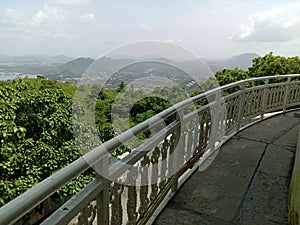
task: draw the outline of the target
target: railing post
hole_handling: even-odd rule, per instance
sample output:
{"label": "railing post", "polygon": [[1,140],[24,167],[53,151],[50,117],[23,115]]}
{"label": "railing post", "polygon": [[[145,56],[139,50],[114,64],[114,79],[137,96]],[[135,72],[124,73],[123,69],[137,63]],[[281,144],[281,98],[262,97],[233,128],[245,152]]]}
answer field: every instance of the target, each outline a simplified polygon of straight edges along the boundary
{"label": "railing post", "polygon": [[284,103],[283,106],[283,112],[286,112],[287,104],[289,96],[290,87],[291,77],[288,77],[287,83],[285,87]]}
{"label": "railing post", "polygon": [[[103,179],[103,190],[98,194],[96,198],[97,206],[97,224],[100,225],[108,225],[109,223],[109,212],[110,192],[109,190],[110,182],[106,177],[109,177],[108,176],[108,170],[109,160],[108,156],[105,156],[100,162],[96,164],[95,169],[97,176],[99,179]],[[100,172],[101,170],[101,174],[105,174],[107,176],[105,177],[101,176],[100,177]]]}
{"label": "railing post", "polygon": [[215,96],[213,103],[211,106],[211,130],[209,138],[209,148],[211,152],[214,152],[215,150],[215,145],[219,140],[221,137],[219,136],[224,134],[222,134],[223,128],[223,121],[225,117],[226,119],[226,115],[222,115],[223,111],[225,113],[222,108],[224,106],[222,103],[222,95],[221,91],[220,91],[216,93]]}
{"label": "railing post", "polygon": [[241,122],[244,109],[245,97],[245,83],[242,83],[241,88],[241,94],[239,100],[238,111],[237,120],[237,124],[236,131],[239,131],[241,126]]}
{"label": "railing post", "polygon": [[177,191],[178,187],[178,178],[179,180],[178,172],[183,164],[183,158],[185,143],[185,137],[182,137],[183,133],[183,126],[182,121],[184,114],[184,109],[179,109],[176,115],[176,120],[180,122],[180,124],[177,130],[176,131],[176,135],[175,146],[172,158],[173,159],[172,164],[174,175],[174,183],[172,186],[172,191],[175,192]]}
{"label": "railing post", "polygon": [[265,112],[267,103],[268,87],[266,87],[269,83],[269,79],[266,79],[265,82],[265,86],[263,90],[262,102],[261,113],[261,119],[265,118],[264,117]]}

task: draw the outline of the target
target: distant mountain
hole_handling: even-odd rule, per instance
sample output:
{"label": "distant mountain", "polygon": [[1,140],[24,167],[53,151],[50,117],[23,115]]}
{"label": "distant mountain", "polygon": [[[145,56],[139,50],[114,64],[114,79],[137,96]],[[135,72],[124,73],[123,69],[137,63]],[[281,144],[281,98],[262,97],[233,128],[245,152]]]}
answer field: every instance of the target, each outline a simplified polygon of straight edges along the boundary
{"label": "distant mountain", "polygon": [[134,62],[146,60],[151,60],[156,61],[163,62],[174,65],[180,65],[180,69],[185,68],[188,73],[193,73],[200,75],[201,77],[205,77],[210,76],[207,71],[210,70],[213,74],[216,72],[221,70],[225,68],[230,69],[238,68],[240,69],[247,70],[252,64],[252,60],[257,57],[259,57],[259,55],[255,53],[246,53],[238,55],[230,57],[232,58],[218,59],[200,59],[185,61],[175,61],[170,59],[162,58],[149,57],[149,58],[144,57],[139,59],[135,58],[129,58],[129,56],[123,56],[119,59],[115,58],[114,59],[106,57],[99,58],[99,65],[107,70],[113,70],[117,67],[121,65],[125,65]]}
{"label": "distant mountain", "polygon": [[102,57],[98,59],[97,59],[93,65],[92,70],[97,72],[98,73],[114,73],[125,66],[133,63],[137,61],[136,60],[127,58],[114,59],[107,57]]}
{"label": "distant mountain", "polygon": [[94,61],[93,59],[89,58],[82,58],[82,57],[68,62],[58,67],[58,69],[63,76],[64,77],[81,77],[86,70]]}
{"label": "distant mountain", "polygon": [[130,59],[114,59],[107,57],[101,57],[100,59],[94,60],[90,58],[78,58],[62,65],[59,68],[61,74],[66,78],[71,78],[80,77],[85,73],[83,72],[87,72],[100,75],[98,74],[112,74],[114,73],[125,66],[134,62],[136,62],[134,60]]}
{"label": "distant mountain", "polygon": [[[230,69],[238,68],[245,70],[252,65],[252,60],[260,55],[253,53],[246,53],[226,59],[201,59],[185,61],[176,61],[165,58],[133,59],[127,57],[121,58],[116,58],[102,57],[96,60],[89,58],[77,58],[75,60],[64,55],[50,56],[6,56],[0,55],[0,63],[5,63],[0,67],[7,72],[18,72],[28,74],[42,74],[55,79],[80,78],[86,70],[94,77],[91,80],[99,79],[99,82],[104,82],[114,75],[113,81],[109,82],[111,86],[116,87],[121,81],[130,82],[137,78],[150,75],[161,76],[183,84],[187,84],[193,81],[197,83],[201,82],[211,76],[216,72],[225,68]],[[187,79],[187,75],[191,78]],[[7,62],[9,65],[5,65]]]}
{"label": "distant mountain", "polygon": [[[107,80],[106,86],[113,88],[117,88],[122,81],[123,81],[127,84],[134,82],[136,87],[146,87],[150,84],[150,86],[159,86],[159,84],[173,82],[173,85],[176,84],[184,86],[189,83],[192,79],[187,73],[182,70],[167,63],[155,61],[144,61],[140,62],[136,62],[124,67],[117,72],[113,74],[111,78]],[[151,77],[151,79],[147,80],[148,77]]]}
{"label": "distant mountain", "polygon": [[92,66],[88,68],[89,79],[85,76],[86,82],[92,81],[93,82],[96,80],[101,83],[110,88],[118,88],[121,82],[132,85],[136,88],[141,88],[145,89],[157,87],[163,84],[176,85],[174,84],[180,85],[185,88],[188,87],[189,90],[196,90],[198,84],[205,80],[209,77],[213,75],[208,68],[208,66],[201,60],[179,62],[164,58],[154,58],[139,60],[126,58],[114,59],[107,57],[102,57],[95,61]]}
{"label": "distant mountain", "polygon": [[93,59],[89,58],[85,58],[81,57],[74,60],[70,61],[66,63],[61,66],[61,69],[68,71],[75,74],[82,74],[94,61]]}
{"label": "distant mountain", "polygon": [[44,64],[61,63],[65,63],[73,59],[67,56],[63,55],[56,55],[52,56],[50,55],[46,56],[42,55],[37,55],[17,56],[12,56],[0,55],[0,62],[3,63],[8,63],[27,64]]}
{"label": "distant mountain", "polygon": [[68,62],[74,59],[72,58],[71,58],[65,55],[58,55],[50,57],[47,59],[50,61],[54,61],[63,63]]}
{"label": "distant mountain", "polygon": [[252,60],[255,58],[259,57],[259,55],[255,53],[246,53],[235,56],[234,56],[228,59],[206,59],[206,61],[208,65],[214,73],[221,70],[226,68],[229,69],[240,68],[238,69],[246,70],[250,67],[252,66]]}
{"label": "distant mountain", "polygon": [[65,78],[81,78],[84,72],[88,72],[89,77],[85,77],[87,82],[97,80],[101,83],[106,82],[106,85],[112,88],[116,88],[123,81],[126,83],[130,83],[137,79],[151,76],[162,77],[182,85],[198,84],[204,81],[209,77],[213,76],[215,72],[225,68],[232,69],[236,68],[247,69],[252,63],[252,59],[258,56],[257,54],[248,53],[237,56],[234,56],[228,59],[220,60],[205,60],[201,59],[186,61],[175,61],[164,58],[137,59],[123,58],[116,59],[118,58],[101,57],[95,61],[90,58],[79,58],[60,66],[60,74]]}
{"label": "distant mountain", "polygon": [[229,66],[232,68],[239,67],[237,68],[245,70],[248,69],[251,65],[252,67],[252,60],[255,58],[259,57],[259,55],[255,53],[246,53],[231,57],[228,61]]}

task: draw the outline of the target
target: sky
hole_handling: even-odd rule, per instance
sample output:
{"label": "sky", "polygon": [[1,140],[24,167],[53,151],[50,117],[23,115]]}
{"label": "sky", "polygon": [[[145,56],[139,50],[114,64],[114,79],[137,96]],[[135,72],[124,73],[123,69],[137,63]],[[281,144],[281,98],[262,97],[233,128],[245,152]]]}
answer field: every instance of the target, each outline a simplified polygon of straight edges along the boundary
{"label": "sky", "polygon": [[207,58],[224,58],[248,52],[264,55],[272,51],[276,54],[287,56],[300,55],[300,0],[294,0],[189,0],[95,0],[1,0],[0,5],[0,55],[58,55],[63,54],[72,57],[100,57],[118,46],[145,40],[155,40],[179,45],[192,51],[200,57]]}

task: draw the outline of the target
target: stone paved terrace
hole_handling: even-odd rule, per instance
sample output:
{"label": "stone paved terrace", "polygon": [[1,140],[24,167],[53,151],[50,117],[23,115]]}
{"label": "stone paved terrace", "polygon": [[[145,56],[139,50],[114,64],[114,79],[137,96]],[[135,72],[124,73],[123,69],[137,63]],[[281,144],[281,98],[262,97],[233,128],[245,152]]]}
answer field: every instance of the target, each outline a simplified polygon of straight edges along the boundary
{"label": "stone paved terrace", "polygon": [[272,117],[256,124],[238,133],[221,147],[220,151],[213,163],[204,172],[196,171],[174,196],[153,224],[160,225],[172,224],[215,225],[282,225],[287,224],[288,216],[288,196],[290,179],[294,158],[294,152],[296,148],[297,136],[300,129],[300,118],[294,116],[296,112],[291,112]]}

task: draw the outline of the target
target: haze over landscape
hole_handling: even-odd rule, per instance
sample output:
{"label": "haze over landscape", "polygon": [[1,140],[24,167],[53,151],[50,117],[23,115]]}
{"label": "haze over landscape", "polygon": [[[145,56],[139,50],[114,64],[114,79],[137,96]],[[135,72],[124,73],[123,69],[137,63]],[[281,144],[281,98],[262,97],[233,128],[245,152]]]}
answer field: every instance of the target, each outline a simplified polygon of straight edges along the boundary
{"label": "haze over landscape", "polygon": [[267,1],[253,0],[228,0],[224,1],[210,0],[199,1],[195,0],[182,1],[178,0],[172,1],[140,1],[136,0],[126,1],[66,0],[21,1],[13,0],[0,2],[0,27],[1,31],[0,42],[0,55],[66,55],[71,58],[84,57],[98,58],[117,46],[144,40],[157,40],[177,44],[191,50],[201,58],[226,58],[248,52],[254,52],[260,55],[264,55],[271,51],[275,54],[286,56],[299,55],[300,39],[300,32],[299,28],[300,22],[300,2],[295,0],[282,1],[276,0]]}

